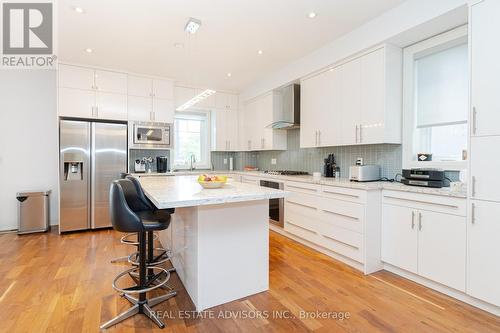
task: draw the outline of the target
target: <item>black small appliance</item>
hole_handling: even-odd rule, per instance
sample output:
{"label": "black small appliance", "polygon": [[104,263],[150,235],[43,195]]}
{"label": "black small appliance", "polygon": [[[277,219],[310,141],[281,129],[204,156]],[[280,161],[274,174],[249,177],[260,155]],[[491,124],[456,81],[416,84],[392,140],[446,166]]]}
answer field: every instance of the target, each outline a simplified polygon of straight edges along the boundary
{"label": "black small appliance", "polygon": [[446,177],[444,171],[439,169],[421,168],[415,168],[413,169],[403,169],[403,178],[401,182],[406,185],[419,186],[426,187],[439,188],[446,187],[450,186],[449,181]]}
{"label": "black small appliance", "polygon": [[325,159],[324,160],[324,176],[330,178],[335,177],[336,166],[334,154],[329,154],[327,158]]}
{"label": "black small appliance", "polygon": [[157,156],[156,158],[157,168],[157,172],[160,173],[164,173],[168,172],[168,157],[166,156]]}

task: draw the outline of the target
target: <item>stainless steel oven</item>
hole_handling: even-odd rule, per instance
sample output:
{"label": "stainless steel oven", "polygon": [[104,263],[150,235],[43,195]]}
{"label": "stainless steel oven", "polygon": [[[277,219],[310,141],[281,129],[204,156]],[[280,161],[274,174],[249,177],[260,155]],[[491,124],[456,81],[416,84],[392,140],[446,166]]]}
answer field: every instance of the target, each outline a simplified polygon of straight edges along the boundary
{"label": "stainless steel oven", "polygon": [[156,148],[165,149],[172,148],[172,143],[173,128],[172,124],[167,123],[145,122],[131,122],[129,123],[131,142],[131,148]]}
{"label": "stainless steel oven", "polygon": [[[285,227],[284,226],[284,201],[283,197],[278,199],[269,199],[269,218],[271,223],[281,228]],[[275,181],[265,180],[260,180],[260,186],[276,189],[284,190],[284,183]]]}

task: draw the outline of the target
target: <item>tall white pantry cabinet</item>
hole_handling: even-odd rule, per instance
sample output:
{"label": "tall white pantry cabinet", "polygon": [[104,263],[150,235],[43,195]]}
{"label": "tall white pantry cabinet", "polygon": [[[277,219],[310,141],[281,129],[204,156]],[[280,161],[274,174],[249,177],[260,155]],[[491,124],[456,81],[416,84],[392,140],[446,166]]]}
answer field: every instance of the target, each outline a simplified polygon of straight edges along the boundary
{"label": "tall white pantry cabinet", "polygon": [[471,107],[469,185],[469,210],[467,228],[468,251],[467,276],[467,294],[500,307],[500,179],[497,175],[500,165],[499,149],[500,145],[500,43],[497,42],[500,29],[500,0],[485,0],[471,6],[469,24],[471,75]]}

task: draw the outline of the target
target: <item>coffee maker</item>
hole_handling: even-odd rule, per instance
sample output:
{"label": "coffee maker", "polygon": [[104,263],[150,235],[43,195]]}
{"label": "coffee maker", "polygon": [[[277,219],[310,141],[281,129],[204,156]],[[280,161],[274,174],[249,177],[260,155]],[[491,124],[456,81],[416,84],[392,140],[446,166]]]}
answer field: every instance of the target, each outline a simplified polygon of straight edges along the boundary
{"label": "coffee maker", "polygon": [[330,178],[335,177],[336,166],[334,154],[329,154],[327,158],[324,159],[324,176]]}
{"label": "coffee maker", "polygon": [[160,173],[164,173],[168,172],[168,157],[166,156],[157,156],[156,158],[157,168],[157,172]]}

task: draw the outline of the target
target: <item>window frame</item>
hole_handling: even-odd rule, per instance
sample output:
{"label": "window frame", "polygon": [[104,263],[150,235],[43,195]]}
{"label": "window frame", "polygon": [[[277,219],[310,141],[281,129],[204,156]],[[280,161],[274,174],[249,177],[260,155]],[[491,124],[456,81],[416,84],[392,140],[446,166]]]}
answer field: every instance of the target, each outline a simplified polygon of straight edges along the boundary
{"label": "window frame", "polygon": [[190,165],[181,165],[175,164],[175,153],[177,149],[177,144],[178,144],[175,131],[176,131],[175,121],[178,115],[194,115],[192,116],[203,115],[206,119],[206,132],[204,136],[206,141],[202,143],[202,147],[205,146],[204,152],[208,158],[205,164],[201,164],[197,161],[193,167],[196,169],[211,169],[211,152],[212,128],[211,111],[209,110],[194,109],[190,108],[183,111],[176,111],[174,115],[174,131],[173,136],[176,143],[171,151],[172,157],[172,161],[173,169],[180,170],[190,170]]}
{"label": "window frame", "polygon": [[[464,43],[468,43],[468,29],[466,24],[457,28],[430,38],[407,47],[403,51],[403,145],[402,149],[403,159],[403,168],[438,168],[446,170],[459,171],[467,168],[467,160],[455,161],[420,161],[414,160],[414,150],[416,123],[416,114],[414,98],[415,74],[415,70],[414,61],[416,56],[420,57],[438,52]],[[467,110],[469,107],[469,96],[467,96]],[[467,119],[467,126],[470,127],[470,119]],[[468,80],[470,86],[470,74]]]}

